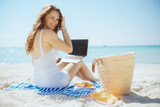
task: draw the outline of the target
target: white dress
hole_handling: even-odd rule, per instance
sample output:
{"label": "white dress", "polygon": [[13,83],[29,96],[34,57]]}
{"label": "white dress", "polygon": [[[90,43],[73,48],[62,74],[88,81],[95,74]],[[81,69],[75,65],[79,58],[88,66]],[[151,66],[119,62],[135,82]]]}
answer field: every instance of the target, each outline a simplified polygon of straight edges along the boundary
{"label": "white dress", "polygon": [[[68,82],[69,78],[69,75],[67,71],[62,71],[60,72],[58,65],[56,63],[56,58],[58,54],[58,50],[54,48],[52,48],[52,49],[49,53],[45,54],[44,53],[42,47],[41,39],[43,30],[42,29],[40,36],[40,47],[41,57],[37,59],[34,59],[34,82],[36,86],[41,87],[64,87],[68,85],[69,81]],[[36,38],[35,39],[36,41]]]}

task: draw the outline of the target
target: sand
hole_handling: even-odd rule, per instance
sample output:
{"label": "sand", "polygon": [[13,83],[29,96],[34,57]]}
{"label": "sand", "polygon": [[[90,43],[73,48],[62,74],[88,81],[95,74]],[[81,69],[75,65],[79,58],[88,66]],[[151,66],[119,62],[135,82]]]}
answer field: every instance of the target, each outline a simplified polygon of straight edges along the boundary
{"label": "sand", "polygon": [[[91,99],[69,97],[64,95],[59,94],[51,95],[39,95],[35,93],[32,91],[27,90],[7,91],[3,89],[6,88],[11,85],[16,84],[23,82],[33,82],[33,66],[30,64],[0,64],[0,107],[56,107],[67,107],[98,107],[109,106],[118,107],[140,107],[138,106],[145,107],[160,107],[160,64],[135,64],[135,68],[133,77],[132,88],[132,93],[129,95],[125,95],[121,96],[122,100],[116,101],[114,104],[110,105],[104,105],[96,102]],[[97,70],[93,75],[98,78]],[[75,81],[80,80],[80,79],[76,77],[72,80]],[[86,63],[89,68],[91,68],[91,63]]]}

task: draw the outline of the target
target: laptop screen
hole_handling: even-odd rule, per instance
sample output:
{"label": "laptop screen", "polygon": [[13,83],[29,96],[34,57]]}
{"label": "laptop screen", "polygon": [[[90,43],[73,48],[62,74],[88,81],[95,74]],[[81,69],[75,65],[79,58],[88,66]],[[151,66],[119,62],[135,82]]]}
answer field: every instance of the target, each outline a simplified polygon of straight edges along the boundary
{"label": "laptop screen", "polygon": [[75,55],[82,56],[86,56],[87,55],[88,45],[88,39],[75,39],[70,41],[72,41],[73,48],[73,52],[71,53],[68,54],[70,55]]}

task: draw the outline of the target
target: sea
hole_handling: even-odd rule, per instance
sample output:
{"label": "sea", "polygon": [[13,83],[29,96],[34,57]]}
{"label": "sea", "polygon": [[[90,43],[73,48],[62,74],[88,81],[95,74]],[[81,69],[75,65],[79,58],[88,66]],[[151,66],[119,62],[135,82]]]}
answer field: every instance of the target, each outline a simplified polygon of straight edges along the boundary
{"label": "sea", "polygon": [[[88,48],[87,55],[83,60],[84,62],[91,63],[94,59],[94,57],[98,57],[97,58],[105,56],[121,55],[130,52],[136,52],[135,63],[142,63],[159,64],[160,62],[160,46],[89,46]],[[0,47],[0,63],[14,64],[21,63],[32,63],[31,57],[32,56],[28,57],[25,52],[25,48],[23,47]],[[63,57],[67,55],[66,53],[59,51],[59,56],[57,57]]]}

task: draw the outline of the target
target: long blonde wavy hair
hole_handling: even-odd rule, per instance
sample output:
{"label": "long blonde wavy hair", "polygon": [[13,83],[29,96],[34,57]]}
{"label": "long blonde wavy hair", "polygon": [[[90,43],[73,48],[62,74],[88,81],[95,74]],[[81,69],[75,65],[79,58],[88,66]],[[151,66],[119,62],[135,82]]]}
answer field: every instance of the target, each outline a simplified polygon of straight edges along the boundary
{"label": "long blonde wavy hair", "polygon": [[42,28],[44,28],[45,21],[44,21],[47,14],[49,14],[52,10],[56,10],[59,14],[59,20],[57,25],[53,31],[56,33],[60,30],[62,19],[61,21],[62,15],[60,9],[59,9],[52,5],[46,5],[48,6],[44,6],[40,12],[36,21],[33,25],[33,27],[27,38],[26,45],[25,43],[25,48],[27,56],[29,56],[30,53],[33,46],[34,40],[35,40],[35,36],[38,30]]}

